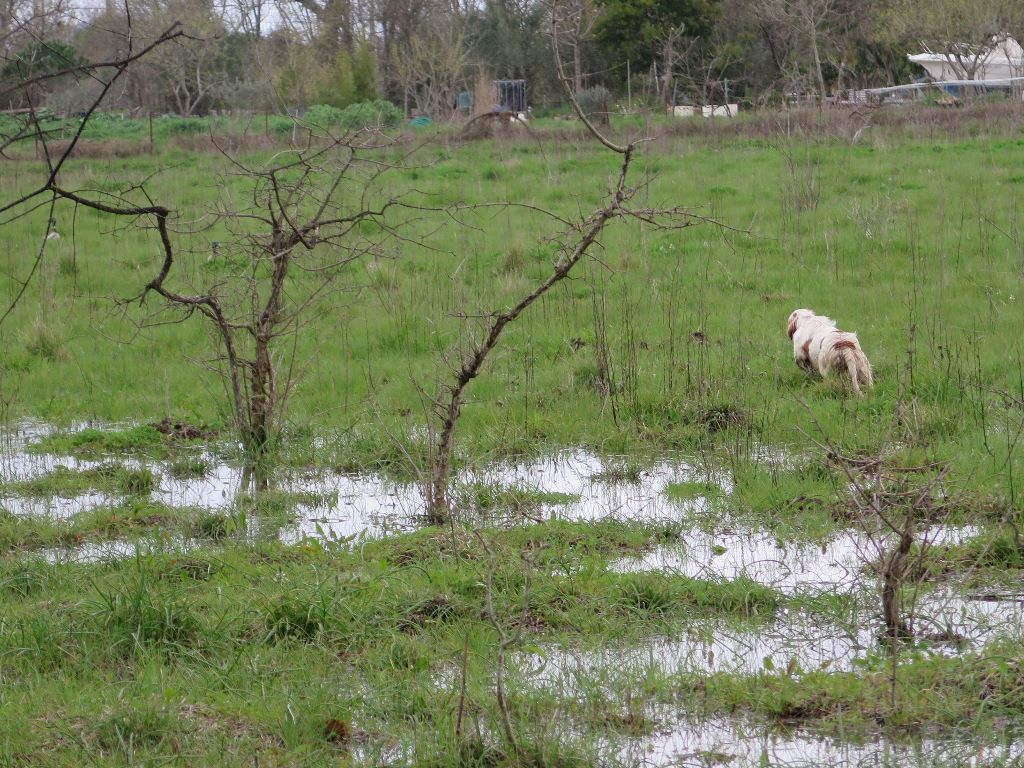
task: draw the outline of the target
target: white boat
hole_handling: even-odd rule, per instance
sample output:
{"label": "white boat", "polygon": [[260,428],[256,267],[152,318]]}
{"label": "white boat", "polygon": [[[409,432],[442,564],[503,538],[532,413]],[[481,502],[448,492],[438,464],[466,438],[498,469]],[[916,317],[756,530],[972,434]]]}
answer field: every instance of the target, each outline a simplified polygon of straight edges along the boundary
{"label": "white boat", "polygon": [[939,82],[970,80],[975,81],[1003,81],[1024,76],[1024,49],[1013,37],[1004,34],[992,37],[986,46],[979,48],[960,43],[950,45],[946,52],[936,52],[928,50],[924,53],[907,55],[910,61],[923,67],[932,80]]}

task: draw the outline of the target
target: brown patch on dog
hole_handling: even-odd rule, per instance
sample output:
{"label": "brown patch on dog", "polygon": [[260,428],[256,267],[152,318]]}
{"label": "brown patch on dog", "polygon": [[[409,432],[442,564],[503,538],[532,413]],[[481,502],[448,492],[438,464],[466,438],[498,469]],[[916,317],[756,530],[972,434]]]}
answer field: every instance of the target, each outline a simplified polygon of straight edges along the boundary
{"label": "brown patch on dog", "polygon": [[795,320],[790,320],[787,328],[788,338],[792,339],[797,329],[797,326]]}
{"label": "brown patch on dog", "polygon": [[840,340],[834,344],[834,349],[857,349],[857,345],[855,342],[847,340]]}
{"label": "brown patch on dog", "polygon": [[810,339],[804,343],[802,347],[802,351],[805,356],[809,359],[809,350],[811,343]]}

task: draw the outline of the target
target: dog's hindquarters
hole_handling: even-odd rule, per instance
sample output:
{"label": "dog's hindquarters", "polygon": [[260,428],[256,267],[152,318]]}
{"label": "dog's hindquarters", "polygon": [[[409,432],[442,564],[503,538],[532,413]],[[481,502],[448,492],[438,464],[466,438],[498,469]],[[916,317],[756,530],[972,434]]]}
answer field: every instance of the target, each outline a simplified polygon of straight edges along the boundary
{"label": "dog's hindquarters", "polygon": [[808,309],[797,309],[790,314],[787,325],[787,333],[793,343],[794,362],[803,369],[816,372],[823,377],[834,375],[842,376],[844,370],[849,377],[851,389],[858,396],[863,395],[862,388],[873,386],[873,376],[870,363],[860,347],[856,334],[837,329],[835,321],[825,315],[818,315]]}
{"label": "dog's hindquarters", "polygon": [[857,358],[856,351],[849,347],[845,346],[837,350],[844,362],[846,371],[850,377],[852,389],[857,396],[862,396],[862,392],[859,384],[859,362]]}
{"label": "dog's hindquarters", "polygon": [[[854,338],[845,338],[835,341],[831,348],[827,357],[827,369],[838,371],[843,368],[849,376],[852,390],[858,396],[863,396],[861,386],[869,387],[873,385],[873,377],[870,363],[860,347],[854,335],[850,334]],[[823,375],[828,371],[822,371]]]}

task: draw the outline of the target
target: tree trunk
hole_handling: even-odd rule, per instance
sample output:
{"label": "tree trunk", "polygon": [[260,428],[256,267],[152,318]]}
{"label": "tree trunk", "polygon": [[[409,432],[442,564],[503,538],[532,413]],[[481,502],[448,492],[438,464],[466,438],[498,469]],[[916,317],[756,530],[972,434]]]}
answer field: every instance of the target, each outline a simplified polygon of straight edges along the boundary
{"label": "tree trunk", "polygon": [[909,511],[906,517],[897,547],[885,562],[882,593],[883,617],[887,637],[894,640],[912,637],[912,631],[903,619],[901,609],[901,589],[905,574],[906,563],[913,541],[913,512]]}
{"label": "tree trunk", "polygon": [[281,308],[282,294],[290,263],[291,250],[294,246],[294,236],[278,233],[273,239],[273,267],[270,290],[265,306],[253,328],[254,347],[254,358],[251,365],[248,419],[248,437],[246,449],[256,459],[262,457],[266,451],[269,439],[273,431],[273,417],[277,404],[276,377],[270,347],[281,320]]}
{"label": "tree trunk", "polygon": [[583,90],[582,79],[582,53],[580,43],[578,39],[573,46],[574,85],[574,93],[578,95]]}
{"label": "tree trunk", "polygon": [[479,373],[488,356],[496,346],[505,327],[552,287],[565,278],[576,264],[581,260],[600,235],[609,220],[620,214],[622,205],[627,196],[625,181],[632,155],[631,145],[625,152],[618,186],[608,204],[590,215],[579,229],[579,237],[573,250],[563,256],[549,276],[512,308],[495,316],[483,341],[474,345],[470,353],[463,357],[455,380],[450,389],[450,397],[444,411],[440,434],[434,455],[427,500],[427,515],[430,522],[439,524],[448,520],[451,512],[447,495],[447,486],[455,429],[460,415],[463,396],[466,387]]}
{"label": "tree trunk", "polygon": [[810,38],[819,92],[819,107],[824,108],[826,101],[826,88],[823,74],[822,65],[818,43],[817,27],[813,15],[809,20],[809,26]]}
{"label": "tree trunk", "polygon": [[663,46],[662,55],[662,73],[660,89],[660,100],[663,105],[670,105],[670,99],[669,97],[674,63],[674,32],[670,32],[666,38]]}
{"label": "tree trunk", "polygon": [[275,377],[269,349],[270,338],[259,336],[256,340],[256,349],[250,377],[250,394],[248,436],[246,450],[255,459],[262,457],[266,450],[272,428],[272,419],[275,397]]}

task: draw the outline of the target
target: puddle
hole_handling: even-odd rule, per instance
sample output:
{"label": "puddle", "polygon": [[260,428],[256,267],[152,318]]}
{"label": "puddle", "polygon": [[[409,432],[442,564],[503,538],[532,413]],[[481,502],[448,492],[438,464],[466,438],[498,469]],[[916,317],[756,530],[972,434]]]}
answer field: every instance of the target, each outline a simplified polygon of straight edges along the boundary
{"label": "puddle", "polygon": [[[727,673],[752,674],[767,670],[788,670],[795,673],[820,670],[845,671],[858,667],[877,651],[882,628],[876,578],[863,566],[877,557],[877,544],[864,534],[846,531],[820,546],[783,542],[769,534],[751,531],[712,533],[695,529],[682,534],[678,544],[658,548],[642,557],[619,559],[609,569],[620,572],[654,571],[716,581],[746,577],[787,594],[829,593],[846,597],[849,613],[843,625],[802,611],[787,611],[755,628],[738,628],[718,619],[691,624],[680,636],[657,638],[643,645],[581,652],[558,648],[520,656],[519,663],[530,683],[556,689],[567,695],[580,692],[580,680],[593,684],[597,678],[613,690],[618,684],[614,680],[641,680],[645,670],[657,670],[661,675]],[[927,642],[917,652],[952,654],[981,647],[1003,633],[1020,635],[1024,624],[1024,595],[998,600],[981,598],[946,584],[941,589],[912,596],[911,624],[918,637]],[[935,526],[925,534],[931,544],[957,544],[981,533],[976,526]]]}
{"label": "puddle", "polygon": [[[563,495],[569,499],[566,503],[543,503],[529,513],[534,517],[586,521],[605,519],[621,519],[654,521],[684,520],[710,503],[706,497],[679,502],[668,499],[663,492],[669,483],[707,479],[684,461],[662,462],[640,473],[639,482],[608,482],[599,477],[615,462],[584,451],[568,451],[534,461],[485,466],[461,472],[455,479],[456,485],[480,484],[502,488],[513,488]],[[344,539],[361,534],[376,536],[414,529],[420,525],[425,506],[420,488],[415,485],[396,484],[378,476],[369,475],[364,477],[334,476],[302,483],[294,488],[322,493],[338,492],[338,505],[327,512],[319,510],[282,534],[286,541],[296,541],[304,536]]]}
{"label": "puddle", "polygon": [[[531,461],[477,467],[462,472],[455,482],[558,493],[570,499],[566,504],[540,504],[539,516],[572,520],[624,519],[654,521],[681,521],[706,508],[709,498],[672,501],[663,492],[669,483],[708,481],[707,473],[681,460],[664,461],[640,472],[626,472],[634,481],[606,481],[618,462],[578,449]],[[679,545],[658,549],[642,558],[621,560],[611,565],[616,571],[663,570],[705,579],[730,580],[743,575],[784,592],[817,591],[852,592],[859,582],[869,582],[858,569],[876,553],[868,538],[845,532],[822,546],[787,544],[766,533],[728,531],[714,533],[692,530],[685,533]],[[755,634],[725,631],[719,626],[694,627],[686,638],[661,641],[641,652],[661,659],[669,668],[756,670],[768,662],[783,669],[794,657],[802,669],[815,669],[828,662],[836,669],[849,666],[872,646],[877,625],[872,616],[857,624],[865,629],[853,634],[802,616],[792,616]],[[396,483],[377,475],[327,475],[314,478],[293,477],[282,480],[280,488],[338,500],[330,506],[298,506],[296,521],[264,535],[277,535],[288,544],[311,538],[347,540],[362,536],[377,537],[414,529],[421,523],[425,503],[418,485]],[[918,606],[915,623],[930,634],[943,633],[977,645],[1008,621],[1006,603],[985,603],[948,594],[926,598]],[[241,482],[241,470],[205,454],[209,472],[196,479],[175,479],[164,462],[146,463],[158,481],[151,498],[172,505],[224,510],[232,505]],[[47,425],[29,424],[3,435],[0,462],[4,482],[33,478],[62,465],[83,470],[103,462],[25,453],[24,444],[51,432]],[[0,503],[14,514],[48,514],[63,517],[114,501],[103,494],[89,493],[69,499],[4,498]],[[131,556],[148,542],[115,541],[45,554],[55,561],[76,560],[82,562]],[[935,542],[953,543],[978,533],[976,528],[935,528],[927,535]],[[727,481],[714,477],[723,493],[732,491]],[[178,541],[176,548],[195,546],[195,542]],[[1013,617],[1020,618],[1019,603],[1013,603]],[[128,460],[126,466],[142,467],[139,461]]]}
{"label": "puddle", "polygon": [[[720,672],[755,673],[766,670],[834,671],[854,668],[873,652],[879,628],[876,599],[857,600],[857,591],[873,589],[874,579],[862,566],[876,558],[878,547],[865,535],[845,531],[822,545],[787,543],[762,532],[689,530],[672,546],[659,548],[643,557],[618,560],[610,566],[618,572],[658,570],[711,580],[730,580],[744,576],[786,593],[822,592],[850,595],[850,628],[801,612],[784,613],[752,632],[709,620],[695,624],[678,637],[658,638],[642,646],[581,652],[556,648],[513,656],[509,669],[527,686],[541,686],[565,697],[579,697],[595,687],[616,695],[652,670],[664,675]],[[946,742],[921,742],[909,746],[881,740],[858,745],[796,733],[770,733],[730,719],[699,724],[677,723],[651,736],[609,746],[611,759],[630,765],[926,765],[938,758],[969,766],[1008,756],[1024,761],[1024,746],[986,748]],[[606,480],[609,461],[579,449],[534,461],[478,467],[461,473],[455,481],[562,494],[572,499],[563,504],[541,504],[532,515],[570,520],[684,521],[708,508],[709,498],[672,501],[663,492],[669,483],[708,481],[706,473],[681,460],[662,462],[634,476],[635,482]],[[338,499],[328,506],[299,506],[297,521],[274,532],[287,544],[315,537],[336,540],[383,536],[417,528],[424,512],[423,495],[416,485],[394,483],[380,476],[327,475],[319,478],[285,478],[279,487]],[[947,585],[917,599],[912,622],[919,635],[942,636],[957,642],[936,643],[931,652],[954,653],[981,646],[1002,632],[1020,633],[1024,622],[1024,599],[989,600],[968,596]],[[241,482],[241,470],[206,455],[210,470],[201,478],[183,480],[172,477],[165,462],[146,463],[159,482],[151,497],[169,505],[223,509],[232,506]],[[103,462],[24,453],[24,444],[51,431],[44,425],[30,425],[3,436],[0,477],[5,482],[24,480],[50,472],[58,465],[83,470]],[[36,554],[51,562],[100,562],[156,551],[184,551],[200,544],[192,540],[158,540],[91,542],[72,549],[49,549]],[[46,514],[63,518],[113,501],[102,494],[90,493],[68,499],[2,498],[0,504],[15,514]],[[957,543],[978,533],[978,528],[934,527],[927,535],[932,543]],[[714,477],[724,494],[732,491],[727,481]]]}
{"label": "puddle", "polygon": [[927,739],[902,742],[881,738],[859,743],[817,736],[799,730],[773,731],[758,725],[723,719],[712,719],[701,723],[683,722],[642,739],[632,740],[626,745],[609,746],[608,758],[632,766],[727,766],[734,768],[773,766],[817,768],[823,766],[915,768],[935,765],[986,766],[996,763],[1017,764],[1024,759],[1024,741],[993,741],[987,744],[977,744],[972,739],[956,740]]}
{"label": "puddle", "polygon": [[179,554],[198,547],[201,542],[179,539],[169,542],[143,539],[131,541],[127,540],[114,540],[98,542],[88,542],[72,548],[49,548],[30,553],[30,557],[43,559],[52,564],[80,563],[87,564],[115,561],[142,555],[172,553]]}
{"label": "puddle", "polygon": [[945,585],[940,589],[918,596],[913,607],[911,624],[916,635],[923,637],[939,637],[956,641],[946,647],[952,650],[959,646],[980,648],[989,640],[1001,634],[1006,634],[1020,639],[1024,633],[1024,594],[996,594],[988,595],[966,594],[957,591],[952,587]]}
{"label": "puddle", "polygon": [[[202,477],[183,479],[173,477],[166,462],[153,461],[149,462],[131,458],[117,457],[116,462],[132,469],[146,468],[153,472],[157,485],[149,498],[173,506],[188,506],[215,509],[228,507],[232,504],[241,482],[241,470],[226,464],[211,454],[205,453],[200,456],[209,469]],[[93,469],[110,462],[112,458],[82,459],[67,455],[26,453],[26,445],[52,433],[54,429],[44,424],[30,423],[4,433],[0,442],[0,481],[7,483],[21,482],[46,475],[61,467],[77,471]],[[17,516],[39,515],[59,519],[67,519],[82,512],[119,503],[120,499],[100,492],[89,491],[80,494],[39,498],[10,495],[0,497],[0,506]],[[74,432],[93,426],[87,422],[72,426],[68,431]]]}
{"label": "puddle", "polygon": [[[629,669],[629,680],[653,668],[665,675],[723,672],[751,674],[766,670],[847,671],[865,662],[877,649],[882,628],[876,578],[861,571],[862,558],[877,551],[866,537],[846,531],[820,547],[783,543],[768,535],[748,532],[716,535],[695,531],[684,534],[681,545],[658,549],[644,557],[620,559],[610,567],[618,571],[658,571],[711,580],[732,580],[743,575],[785,593],[828,593],[846,597],[849,610],[843,625],[802,611],[786,611],[755,628],[737,628],[717,619],[691,624],[680,636],[656,638],[645,645],[581,652],[559,648],[522,656],[520,663],[538,685],[572,690],[578,680]],[[906,592],[907,613],[916,636],[923,642],[914,652],[952,654],[981,649],[992,639],[1007,634],[1019,638],[1024,630],[1024,595],[982,596],[947,584],[934,591]],[[929,542],[952,544],[979,534],[976,527],[935,527],[927,533]]]}
{"label": "puddle", "polygon": [[[852,590],[865,580],[861,572],[865,564],[877,560],[878,548],[876,543],[862,533],[844,531],[821,545],[782,541],[771,533],[746,531],[710,533],[699,529],[682,533],[678,544],[659,547],[641,557],[620,559],[609,566],[610,570],[621,572],[657,571],[710,580],[731,580],[744,576],[785,593]],[[977,526],[934,526],[924,535],[930,545],[960,543],[981,533]]]}
{"label": "puddle", "polygon": [[[562,452],[539,460],[478,467],[458,474],[453,484],[471,484],[563,494],[568,503],[541,503],[530,515],[570,520],[594,520],[612,518],[639,520],[681,520],[709,505],[707,497],[675,502],[663,495],[668,483],[707,480],[706,476],[681,460],[660,463],[637,474],[636,482],[603,480],[600,476],[617,463],[582,450]],[[279,488],[338,497],[334,508],[299,508],[300,520],[282,529],[281,538],[289,544],[308,537],[344,540],[360,536],[377,537],[414,529],[421,524],[426,505],[418,485],[397,483],[378,475],[326,475],[318,478],[282,479]],[[241,485],[242,470],[205,453],[208,470],[201,478],[181,479],[173,477],[166,462],[117,459],[128,468],[149,468],[158,484],[150,497],[167,505],[219,509],[230,508]],[[28,424],[3,434],[0,478],[5,482],[18,482],[47,474],[61,465],[77,471],[101,466],[105,460],[25,453],[25,445],[54,431],[46,425]],[[91,492],[69,497],[33,498],[9,495],[0,500],[4,508],[16,515],[44,515],[64,520],[84,511],[116,503],[117,499],[102,493]]]}
{"label": "puddle", "polygon": [[241,468],[230,466],[211,454],[203,454],[201,458],[205,461],[209,469],[202,477],[183,479],[173,477],[169,474],[166,464],[155,462],[149,466],[157,476],[158,486],[152,497],[170,506],[181,507],[199,507],[211,509],[222,509],[232,506],[241,485],[243,473]]}
{"label": "puddle", "polygon": [[[738,719],[712,718],[697,722],[677,719],[673,712],[660,713],[654,734],[639,738],[598,736],[585,740],[584,752],[596,749],[595,764],[605,766],[628,766],[632,768],[711,768],[717,766],[732,768],[928,768],[947,766],[966,768],[999,765],[1020,765],[1024,757],[1024,741],[1014,739],[1007,734],[995,734],[982,744],[970,736],[962,737],[898,740],[881,737],[851,741],[818,735],[799,729],[780,729]],[[417,750],[414,744],[386,742],[357,745],[353,753],[360,764],[415,765]],[[494,729],[476,724],[486,743],[499,746],[502,738]],[[578,735],[570,724],[562,722],[563,745],[569,747]],[[538,726],[550,738],[550,729]]]}
{"label": "puddle", "polygon": [[[631,662],[612,652],[605,666],[583,662],[556,667],[550,659],[532,667],[527,661],[537,662],[538,655],[515,654],[510,660],[508,682],[513,690],[539,684],[566,701],[592,699],[622,703],[622,715],[637,714],[656,724],[651,733],[641,736],[591,734],[585,743],[598,746],[597,765],[654,766],[728,766],[735,768],[849,766],[905,768],[909,767],[1019,765],[1024,759],[1024,740],[1005,733],[993,734],[982,744],[975,733],[958,739],[954,732],[943,734],[945,738],[894,739],[880,735],[871,738],[847,739],[820,735],[802,728],[782,728],[739,716],[702,718],[697,714],[682,716],[677,705],[644,703],[646,672],[657,660],[649,653],[647,660],[637,657]],[[452,668],[436,682],[449,694],[459,686],[458,670]],[[578,732],[568,711],[563,715],[568,733]]]}
{"label": "puddle", "polygon": [[855,630],[847,630],[804,613],[792,613],[761,626],[757,631],[732,628],[719,621],[703,621],[692,625],[679,637],[657,638],[642,645],[583,652],[554,648],[538,653],[524,654],[516,661],[531,684],[558,691],[560,695],[573,696],[594,683],[612,692],[626,681],[641,679],[650,671],[657,671],[660,675],[728,673],[751,674],[767,670],[786,670],[792,663],[794,672],[825,670],[838,671],[852,669],[857,659],[863,659],[875,644],[876,629],[870,626]]}
{"label": "puddle", "polygon": [[[585,451],[570,451],[535,461],[492,466],[465,475],[459,480],[526,488],[580,497],[566,504],[542,505],[542,510],[550,517],[573,520],[596,520],[610,518],[637,520],[676,520],[685,518],[694,511],[704,509],[709,502],[706,497],[684,500],[670,500],[664,493],[666,486],[675,483],[708,480],[704,474],[681,459],[675,462],[663,461],[641,471],[636,482],[606,480],[602,477],[619,465],[614,457],[606,459]],[[733,489],[721,478],[715,478],[722,492],[729,493]]]}
{"label": "puddle", "polygon": [[300,505],[298,509],[299,519],[296,523],[282,528],[280,535],[283,542],[290,544],[308,538],[338,541],[364,536],[375,537],[414,530],[421,525],[425,507],[420,489],[414,485],[394,483],[375,475],[357,476],[332,475],[325,478],[303,481],[292,481],[285,484],[286,489],[313,493],[323,497],[337,493],[337,502],[330,508],[318,507],[313,509]]}
{"label": "puddle", "polygon": [[[882,627],[880,620],[867,611],[851,617],[850,626],[842,626],[818,616],[798,611],[784,613],[755,629],[734,628],[721,621],[700,621],[676,637],[660,637],[641,645],[582,652],[558,647],[518,656],[517,662],[529,684],[553,689],[570,697],[588,685],[598,684],[612,691],[624,681],[642,679],[646,671],[657,671],[660,675],[728,673],[752,674],[764,671],[787,670],[795,674],[817,671],[850,671],[880,651],[878,640]],[[1020,638],[1024,624],[1024,600],[983,600],[946,591],[917,599],[913,619],[914,630],[924,643],[913,652],[949,655],[983,648],[987,642],[1005,634]],[[912,653],[906,652],[902,658],[909,660]]]}
{"label": "puddle", "polygon": [[[24,450],[26,444],[51,434],[54,430],[46,424],[28,423],[8,431],[4,431],[0,437],[0,480],[4,483],[22,482],[49,473],[62,466],[75,470],[82,470],[98,466],[102,462],[92,461],[81,461],[72,457],[28,454]],[[101,493],[90,492],[67,497],[35,498],[9,495],[0,497],[0,506],[15,515],[44,515],[56,518],[68,518],[80,512],[113,503],[113,499]],[[85,423],[72,428],[73,432],[87,427]]]}

